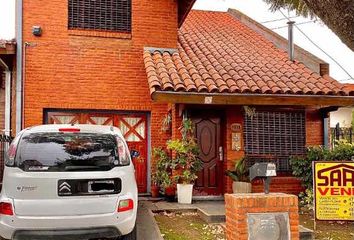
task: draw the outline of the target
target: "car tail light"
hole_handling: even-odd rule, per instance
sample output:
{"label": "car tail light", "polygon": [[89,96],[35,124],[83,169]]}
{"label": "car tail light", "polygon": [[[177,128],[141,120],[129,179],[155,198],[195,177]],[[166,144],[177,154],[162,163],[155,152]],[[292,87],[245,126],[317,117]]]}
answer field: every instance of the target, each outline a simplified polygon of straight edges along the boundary
{"label": "car tail light", "polygon": [[134,207],[134,201],[131,199],[127,199],[125,200],[121,200],[119,201],[118,212],[122,212],[132,210]]}
{"label": "car tail light", "polygon": [[13,208],[11,203],[5,202],[0,202],[0,215],[13,215]]}
{"label": "car tail light", "polygon": [[76,128],[59,128],[59,131],[62,132],[80,132],[80,129]]}
{"label": "car tail light", "polygon": [[124,142],[121,138],[117,137],[118,154],[119,160],[119,164],[122,165],[129,165],[129,159],[128,155],[127,148],[124,143]]}
{"label": "car tail light", "polygon": [[11,143],[7,151],[7,156],[6,163],[5,161],[6,166],[13,166],[15,161],[15,159],[17,148],[17,142],[15,141]]}

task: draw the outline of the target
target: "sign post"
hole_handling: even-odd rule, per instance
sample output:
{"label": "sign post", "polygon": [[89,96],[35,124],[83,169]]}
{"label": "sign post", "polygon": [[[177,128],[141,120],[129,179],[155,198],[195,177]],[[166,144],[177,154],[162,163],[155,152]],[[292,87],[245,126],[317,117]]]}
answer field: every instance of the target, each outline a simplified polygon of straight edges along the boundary
{"label": "sign post", "polygon": [[354,221],[354,162],[330,162],[321,161],[317,162],[313,162],[314,190],[314,200],[315,220],[331,220],[350,221]]}

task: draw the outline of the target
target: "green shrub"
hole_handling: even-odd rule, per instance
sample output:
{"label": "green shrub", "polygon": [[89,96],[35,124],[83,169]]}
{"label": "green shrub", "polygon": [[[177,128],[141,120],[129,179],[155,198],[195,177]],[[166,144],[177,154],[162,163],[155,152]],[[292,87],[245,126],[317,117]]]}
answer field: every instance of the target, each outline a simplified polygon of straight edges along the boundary
{"label": "green shrub", "polygon": [[322,147],[312,147],[308,148],[305,156],[301,157],[297,156],[291,157],[290,162],[293,171],[293,175],[297,177],[301,180],[304,187],[308,189],[312,189],[313,185],[312,166],[312,161],[345,161],[351,160],[352,156],[354,156],[354,144],[351,144],[345,141],[339,141],[334,149],[330,150]]}

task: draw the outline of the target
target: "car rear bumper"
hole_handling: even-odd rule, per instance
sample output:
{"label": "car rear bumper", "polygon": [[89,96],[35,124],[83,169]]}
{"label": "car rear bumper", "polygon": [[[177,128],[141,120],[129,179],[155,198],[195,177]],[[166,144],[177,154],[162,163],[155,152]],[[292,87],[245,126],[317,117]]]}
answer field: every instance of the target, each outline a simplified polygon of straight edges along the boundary
{"label": "car rear bumper", "polygon": [[[78,233],[83,233],[92,234],[91,238],[95,238],[96,234],[109,234],[107,235],[116,234],[112,237],[129,234],[134,228],[136,220],[136,207],[134,210],[118,213],[102,214],[77,216],[53,217],[48,216],[42,217],[4,216],[0,216],[0,236],[6,239],[32,239],[28,236],[38,236],[33,239],[58,239],[62,240],[67,239],[82,239],[77,237],[70,238],[71,235]],[[52,236],[60,236],[62,233],[69,238],[52,238]],[[55,235],[45,235],[49,233]],[[41,236],[47,236],[42,238]]]}
{"label": "car rear bumper", "polygon": [[33,239],[38,240],[49,240],[47,239],[56,240],[85,240],[90,239],[107,238],[111,238],[121,236],[121,233],[114,227],[103,227],[99,228],[77,229],[50,230],[20,230],[15,232],[13,238],[15,240],[29,240]]}

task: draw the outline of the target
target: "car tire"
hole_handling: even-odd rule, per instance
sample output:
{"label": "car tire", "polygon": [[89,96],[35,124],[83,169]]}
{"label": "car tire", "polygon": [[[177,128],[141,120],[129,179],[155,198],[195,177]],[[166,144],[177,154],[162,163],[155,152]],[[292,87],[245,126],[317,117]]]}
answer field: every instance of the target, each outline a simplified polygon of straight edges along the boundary
{"label": "car tire", "polygon": [[118,239],[123,240],[137,240],[137,230],[136,226],[135,226],[131,233],[128,234],[123,236],[120,238]]}

